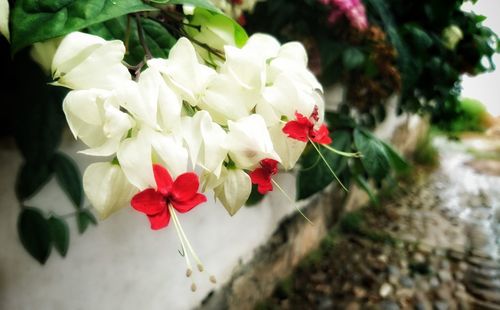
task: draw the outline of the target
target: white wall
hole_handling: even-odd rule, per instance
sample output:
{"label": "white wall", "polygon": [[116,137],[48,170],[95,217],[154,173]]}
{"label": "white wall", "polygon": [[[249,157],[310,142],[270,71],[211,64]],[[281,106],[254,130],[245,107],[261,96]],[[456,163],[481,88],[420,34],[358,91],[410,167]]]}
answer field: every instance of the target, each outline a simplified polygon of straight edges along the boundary
{"label": "white wall", "polygon": [[[494,116],[500,116],[500,70],[496,70],[493,72],[484,74],[474,77],[464,76],[462,85],[463,87],[462,96],[480,100]],[[467,11],[473,11],[477,14],[483,15],[487,17],[483,24],[489,27],[498,34],[500,34],[500,2],[497,0],[480,0],[474,6],[469,2],[462,8]],[[494,55],[494,62],[496,66],[500,66],[500,55]]]}

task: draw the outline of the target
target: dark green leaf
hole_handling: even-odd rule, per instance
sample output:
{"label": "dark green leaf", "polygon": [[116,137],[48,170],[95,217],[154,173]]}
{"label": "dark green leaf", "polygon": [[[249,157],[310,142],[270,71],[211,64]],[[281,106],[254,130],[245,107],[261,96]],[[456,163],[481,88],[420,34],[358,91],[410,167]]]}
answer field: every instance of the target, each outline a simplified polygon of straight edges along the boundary
{"label": "dark green leaf", "polygon": [[97,225],[97,221],[93,214],[88,210],[84,209],[80,210],[77,214],[77,224],[79,233],[82,234],[86,231],[90,223]]}
{"label": "dark green leaf", "polygon": [[25,200],[35,195],[38,191],[42,189],[45,184],[49,181],[51,177],[53,172],[48,164],[43,164],[29,163],[25,162],[21,167],[18,173],[16,180],[16,195],[19,201]]}
{"label": "dark green leaf", "polygon": [[66,256],[69,246],[69,236],[70,234],[68,225],[64,219],[55,215],[53,215],[48,219],[48,223],[50,227],[51,235],[54,245],[54,246],[61,256],[64,257]]}
{"label": "dark green leaf", "polygon": [[383,145],[386,153],[389,159],[390,164],[393,169],[399,172],[405,171],[410,167],[407,161],[390,145],[384,142],[382,142]]}
{"label": "dark green leaf", "polygon": [[349,48],[344,51],[342,55],[342,60],[344,65],[348,70],[357,68],[363,64],[365,60],[365,55],[357,48],[352,47],[354,48]]}
{"label": "dark green leaf", "polygon": [[368,195],[370,199],[374,204],[378,204],[379,202],[377,197],[372,188],[365,178],[358,174],[354,174],[354,178],[356,182]]}
{"label": "dark green leaf", "polygon": [[152,0],[152,2],[163,4],[178,4],[182,5],[186,4],[201,8],[207,9],[211,11],[217,12],[221,12],[220,11],[217,7],[216,8],[210,0]]}
{"label": "dark green leaf", "polygon": [[30,59],[29,54],[24,53],[17,55],[14,64],[15,64],[14,77],[17,89],[15,91],[16,96],[15,133],[16,142],[18,147],[26,161],[40,165],[47,164],[51,159],[55,150],[59,144],[62,130],[65,120],[62,111],[62,100],[67,91],[63,88],[50,86],[47,83],[47,78],[38,66]]}
{"label": "dark green leaf", "polygon": [[82,206],[83,200],[83,188],[81,175],[78,167],[74,161],[70,158],[64,154],[60,153],[56,153],[53,158],[51,163],[53,171],[55,172],[56,178],[59,184],[66,194],[72,201],[74,205],[78,208]]}
{"label": "dark green leaf", "polygon": [[43,214],[39,209],[28,207],[24,207],[18,219],[18,232],[21,242],[30,255],[43,265],[50,255],[51,247],[51,234],[49,225]]}
{"label": "dark green leaf", "polygon": [[[301,160],[301,169],[298,174],[297,183],[298,198],[299,200],[307,198],[322,190],[335,180],[328,168],[317,153],[315,149],[311,148],[305,152]],[[347,165],[347,158],[320,147],[320,150],[338,177],[343,172]],[[342,151],[350,151],[351,140],[351,136],[348,131],[340,130],[336,130],[331,135],[333,141],[331,146]]]}
{"label": "dark green leaf", "polygon": [[377,180],[381,180],[388,175],[390,167],[389,160],[384,147],[382,143],[378,139],[362,130],[355,129],[354,134],[354,140],[356,147],[362,154],[361,161],[364,167],[368,174]]}
{"label": "dark green leaf", "polygon": [[133,12],[155,10],[151,6],[145,5],[141,0],[88,0],[84,1],[72,0],[49,1],[29,0],[17,0],[11,14],[11,41],[13,52],[14,53],[33,43],[64,35],[74,31],[80,30],[94,24],[98,23]]}
{"label": "dark green leaf", "polygon": [[[167,58],[170,48],[176,43],[176,39],[159,23],[150,19],[142,18],[142,23],[145,35],[146,42],[153,56],[160,58]],[[92,34],[100,36],[108,40],[116,39],[126,41],[127,18],[125,15],[111,20],[88,27],[88,32]],[[145,55],[144,50],[139,40],[136,21],[133,19],[130,20],[130,36],[128,40],[128,50],[124,60],[130,64],[136,64],[143,60]]]}

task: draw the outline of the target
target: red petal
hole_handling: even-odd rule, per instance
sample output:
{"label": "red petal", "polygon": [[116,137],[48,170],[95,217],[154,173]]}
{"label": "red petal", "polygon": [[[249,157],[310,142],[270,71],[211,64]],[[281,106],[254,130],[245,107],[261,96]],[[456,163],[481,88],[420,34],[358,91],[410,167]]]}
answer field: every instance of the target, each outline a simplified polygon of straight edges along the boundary
{"label": "red petal", "polygon": [[257,188],[259,193],[263,195],[273,190],[273,186],[271,182],[269,182],[265,184],[259,184]]}
{"label": "red petal", "polygon": [[299,124],[309,127],[312,127],[313,125],[309,119],[300,113],[299,112],[295,112],[296,120]]}
{"label": "red petal", "polygon": [[290,121],[285,124],[285,125],[282,130],[289,137],[303,142],[307,142],[308,140],[309,126],[303,124],[297,121]]}
{"label": "red petal", "polygon": [[275,175],[278,171],[278,161],[275,160],[270,158],[266,158],[266,159],[261,160],[260,164],[262,168],[266,170],[270,175]]}
{"label": "red petal", "polygon": [[178,211],[182,213],[188,212],[189,211],[198,205],[207,201],[207,199],[205,195],[198,193],[195,194],[195,195],[191,197],[191,199],[182,202],[176,201],[172,201],[172,206]]}
{"label": "red petal", "polygon": [[326,125],[324,124],[322,124],[318,130],[312,132],[312,136],[311,140],[320,144],[330,144],[332,141],[329,135],[329,131]]}
{"label": "red petal", "polygon": [[165,200],[162,194],[153,189],[147,189],[137,194],[132,198],[131,203],[132,207],[138,211],[144,213],[148,215],[153,215],[159,213],[167,208]]}
{"label": "red petal", "polygon": [[174,182],[172,188],[172,192],[173,200],[180,202],[184,202],[189,200],[197,193],[199,185],[198,177],[195,173],[189,172],[190,173],[185,173],[179,176]]}
{"label": "red petal", "polygon": [[165,196],[170,192],[173,182],[172,178],[169,173],[164,167],[160,165],[154,164],[153,166],[153,170],[156,183],[158,191]]}
{"label": "red petal", "polygon": [[264,194],[273,189],[273,187],[271,181],[271,176],[265,169],[261,168],[257,168],[249,174],[251,179],[252,184],[257,184],[259,193]]}
{"label": "red petal", "polygon": [[158,230],[165,227],[169,224],[170,218],[171,217],[168,209],[166,207],[163,211],[154,215],[148,215],[148,218],[150,222],[152,231],[153,230]]}

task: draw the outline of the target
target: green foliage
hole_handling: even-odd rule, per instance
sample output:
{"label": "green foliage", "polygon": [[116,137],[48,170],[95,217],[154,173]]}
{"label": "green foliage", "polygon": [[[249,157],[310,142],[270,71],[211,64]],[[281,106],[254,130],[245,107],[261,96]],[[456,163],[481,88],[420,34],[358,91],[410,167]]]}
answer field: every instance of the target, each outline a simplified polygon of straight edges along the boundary
{"label": "green foliage", "polygon": [[218,8],[214,6],[212,2],[208,0],[152,0],[151,2],[162,4],[180,4],[185,5],[183,4],[193,5],[193,6],[206,9],[210,11],[217,12],[221,12]]}
{"label": "green foliage", "polygon": [[71,200],[76,208],[81,208],[83,203],[83,188],[81,175],[77,165],[72,159],[65,155],[61,153],[56,153],[53,157],[51,163],[52,168],[55,173],[57,181],[61,187],[67,195]]}
{"label": "green foliage", "polygon": [[[88,32],[92,34],[100,36],[107,40],[117,39],[128,42],[128,46],[127,53],[125,57],[125,61],[130,64],[137,64],[143,60],[145,56],[144,50],[139,40],[137,29],[137,25],[135,20],[126,16],[121,16],[102,23],[96,24],[88,27]],[[170,49],[175,43],[177,39],[159,23],[151,19],[144,18],[141,22],[144,30],[145,40],[153,57],[167,58]]]}
{"label": "green foliage", "polygon": [[[314,148],[309,148],[302,157],[300,162],[301,168],[298,173],[297,182],[298,199],[304,199],[309,197],[325,188],[335,180],[335,178]],[[326,160],[333,169],[336,174],[339,175],[347,168],[347,158],[339,155],[330,151],[325,148],[320,147],[320,150]],[[332,140],[332,147],[341,150],[349,150],[351,143],[351,137],[348,131],[337,130],[331,134]]]}
{"label": "green foliage", "polygon": [[21,242],[30,255],[36,259],[39,263],[44,264],[50,255],[52,242],[51,237],[51,230],[49,224],[40,210],[35,208],[24,207],[18,219],[18,232]]}
{"label": "green foliage", "polygon": [[61,36],[74,31],[80,30],[94,24],[100,23],[129,13],[141,11],[154,10],[151,6],[146,5],[140,0],[90,0],[84,1],[72,0],[52,1],[18,0],[15,4],[11,14],[11,36],[12,52],[15,53],[27,46],[33,43]]}
{"label": "green foliage", "polygon": [[69,246],[69,240],[70,242],[69,236],[70,234],[68,225],[64,219],[56,215],[52,215],[48,220],[48,222],[50,229],[51,239],[53,240],[53,244],[56,249],[62,257],[66,256]]}
{"label": "green foliage", "polygon": [[478,100],[467,98],[458,99],[458,102],[453,110],[448,111],[451,117],[443,117],[443,114],[435,118],[435,126],[441,130],[451,134],[455,134],[467,131],[483,132],[486,128],[486,124],[489,114],[483,104]]}
{"label": "green foliage", "polygon": [[76,219],[79,233],[82,234],[85,232],[90,224],[97,225],[97,220],[94,216],[89,210],[85,209],[82,209],[77,212]]}
{"label": "green foliage", "polygon": [[356,129],[354,133],[354,141],[357,148],[362,154],[361,161],[365,169],[369,175],[377,179],[382,179],[388,174],[390,165],[389,160],[384,147],[382,143],[378,140],[373,138],[364,131]]}
{"label": "green foliage", "polygon": [[426,166],[431,167],[436,167],[439,162],[439,154],[437,150],[432,143],[432,137],[433,137],[432,133],[429,129],[426,134],[418,141],[415,150],[413,154],[413,161],[418,165]]}

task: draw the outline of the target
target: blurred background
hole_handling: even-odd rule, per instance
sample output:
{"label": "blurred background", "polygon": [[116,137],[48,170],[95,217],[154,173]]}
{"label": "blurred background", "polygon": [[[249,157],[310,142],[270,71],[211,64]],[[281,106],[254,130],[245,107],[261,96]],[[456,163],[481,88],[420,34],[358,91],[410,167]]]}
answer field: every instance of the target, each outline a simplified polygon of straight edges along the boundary
{"label": "blurred background", "polygon": [[[84,146],[74,141],[64,124],[59,95],[49,94],[50,104],[28,97],[40,93],[25,81],[37,75],[18,70],[19,63],[11,59],[7,41],[2,39],[0,47],[2,66],[13,78],[0,86],[5,102],[16,102],[2,107],[0,134],[0,309],[384,309],[500,309],[500,71],[495,69],[499,64],[500,7],[497,0],[463,1],[428,0],[409,2],[394,0],[279,0],[257,1],[216,0],[212,2],[244,26],[248,33],[267,32],[284,42],[299,40],[307,48],[310,69],[325,86],[326,116],[336,148],[346,152],[360,151],[370,156],[346,159],[331,154],[328,159],[350,192],[343,192],[322,163],[318,164],[317,154],[305,154],[296,172],[280,174],[276,179],[315,225],[310,225],[279,192],[256,198],[232,218],[214,199],[182,219],[186,232],[211,273],[218,275],[216,285],[201,277],[196,294],[189,291],[190,281],[184,276],[183,257],[177,254],[177,237],[172,229],[152,234],[142,216],[129,208],[104,221],[97,221],[87,200],[74,209],[71,192],[63,181],[77,177],[92,161],[77,152]],[[65,237],[70,238],[65,254],[45,240],[37,220],[24,227],[19,224],[20,206],[39,208],[43,220],[59,215],[69,228]],[[28,154],[41,144],[53,146],[48,155],[58,157],[72,175],[38,177],[55,162],[32,165]],[[24,233],[35,245],[45,244],[48,248],[28,248],[20,242]]]}

